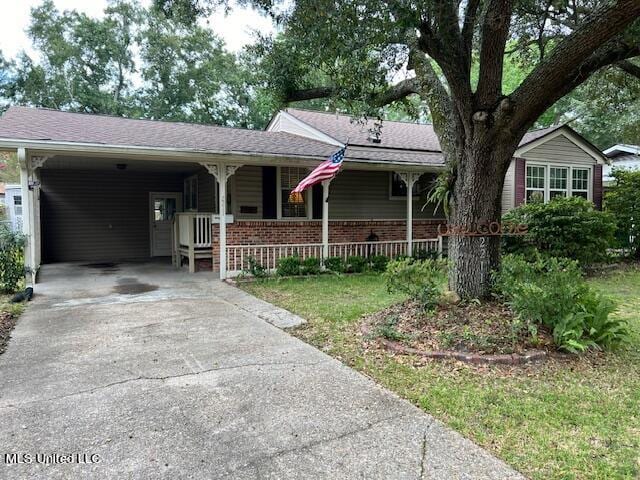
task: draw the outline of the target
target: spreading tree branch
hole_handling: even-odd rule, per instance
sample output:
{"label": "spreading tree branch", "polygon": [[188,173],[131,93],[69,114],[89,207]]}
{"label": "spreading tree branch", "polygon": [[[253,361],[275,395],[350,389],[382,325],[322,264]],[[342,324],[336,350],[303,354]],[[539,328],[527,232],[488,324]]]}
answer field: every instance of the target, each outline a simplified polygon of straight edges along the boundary
{"label": "spreading tree branch", "polygon": [[[640,14],[640,0],[617,0],[605,4],[590,15],[545,58],[522,83],[511,96],[516,108],[510,126],[513,132],[523,132],[549,107],[559,98],[558,91],[568,93],[567,87],[580,85],[594,71],[592,67],[598,65],[603,66],[602,61],[611,63],[622,60],[615,55],[620,53],[617,48],[612,48],[609,41],[626,29]],[[597,60],[592,58],[596,52],[600,52]],[[602,50],[601,45],[610,45]]]}
{"label": "spreading tree branch", "polygon": [[640,79],[640,66],[627,60],[622,61],[617,63],[616,66],[628,74]]}
{"label": "spreading tree branch", "polygon": [[477,106],[485,109],[495,102],[496,98],[500,96],[502,89],[502,80],[505,49],[509,32],[513,0],[488,0],[485,6],[483,18],[480,54],[480,65],[478,87],[475,95]]}

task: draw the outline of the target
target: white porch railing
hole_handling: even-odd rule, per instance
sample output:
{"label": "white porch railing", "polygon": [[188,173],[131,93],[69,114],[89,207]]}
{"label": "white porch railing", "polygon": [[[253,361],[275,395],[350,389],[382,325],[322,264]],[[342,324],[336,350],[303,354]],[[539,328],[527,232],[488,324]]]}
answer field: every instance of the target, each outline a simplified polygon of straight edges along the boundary
{"label": "white porch railing", "polygon": [[[249,270],[251,259],[270,272],[275,272],[279,258],[297,255],[302,259],[314,257],[323,260],[323,243],[315,243],[311,244],[282,244],[260,245],[227,245],[227,275],[233,277]],[[392,258],[407,254],[408,246],[406,240],[396,240],[392,241],[360,242],[330,243],[328,247],[329,257],[341,257],[346,261],[349,256],[367,256],[382,255]],[[438,238],[413,240],[413,253],[423,251],[441,253],[441,242]]]}
{"label": "white porch railing", "polygon": [[183,247],[189,247],[192,243],[194,248],[200,248],[211,247],[213,213],[186,212],[176,213],[178,235],[179,239],[179,245]]}

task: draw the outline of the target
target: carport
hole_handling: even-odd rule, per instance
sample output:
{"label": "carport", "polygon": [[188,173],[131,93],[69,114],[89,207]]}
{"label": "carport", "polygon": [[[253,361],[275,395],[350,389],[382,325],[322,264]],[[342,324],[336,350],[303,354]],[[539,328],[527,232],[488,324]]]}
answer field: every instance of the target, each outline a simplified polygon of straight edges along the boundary
{"label": "carport", "polygon": [[154,257],[170,257],[172,253],[171,223],[175,213],[184,210],[184,184],[192,179],[197,182],[196,195],[200,196],[198,204],[207,211],[213,212],[215,181],[198,163],[144,160],[125,158],[100,158],[81,156],[56,155],[46,159],[40,170],[39,190],[42,263],[69,262],[109,262],[149,260]]}

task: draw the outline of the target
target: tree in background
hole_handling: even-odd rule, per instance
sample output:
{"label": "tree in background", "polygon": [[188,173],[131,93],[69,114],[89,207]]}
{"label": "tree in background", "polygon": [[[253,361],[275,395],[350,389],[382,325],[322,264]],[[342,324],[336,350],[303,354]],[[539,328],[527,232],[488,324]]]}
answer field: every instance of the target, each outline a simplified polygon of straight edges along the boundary
{"label": "tree in background", "polygon": [[617,236],[622,247],[626,249],[630,249],[633,255],[636,259],[640,259],[640,171],[634,171],[622,169],[614,169],[611,175],[614,179],[613,185],[607,192],[605,198],[605,208],[612,213],[616,220],[617,224]]}
{"label": "tree in background", "polygon": [[16,59],[6,60],[0,55],[0,94],[7,104],[24,104],[73,111],[110,114],[142,118],[188,121],[257,128],[263,127],[271,116],[273,104],[259,92],[255,72],[249,68],[252,58],[246,54],[239,57],[226,51],[223,43],[210,29],[196,25],[188,27],[152,9],[144,8],[136,1],[121,0],[110,2],[103,18],[96,19],[74,11],[58,11],[52,0],[45,0],[41,5],[33,9],[28,33],[38,54],[35,60],[23,52]]}
{"label": "tree in background", "polygon": [[[633,70],[631,59],[640,55],[640,1],[634,0],[434,0],[428,2],[364,0],[337,2],[332,0],[252,1],[279,18],[287,35],[266,46],[270,86],[284,103],[323,98],[350,100],[365,113],[378,113],[378,108],[416,95],[426,103],[449,168],[438,192],[451,200],[450,223],[471,229],[500,219],[502,187],[507,169],[522,137],[545,112],[603,68],[613,64]],[[489,296],[492,272],[500,266],[500,240],[496,237],[452,237],[448,248],[453,263],[449,273],[450,288],[462,296],[482,298]],[[161,11],[178,13],[190,22],[221,0],[154,0]],[[504,92],[505,57],[514,42],[518,54],[530,68],[512,92]],[[472,81],[473,68],[477,68],[477,81]]]}

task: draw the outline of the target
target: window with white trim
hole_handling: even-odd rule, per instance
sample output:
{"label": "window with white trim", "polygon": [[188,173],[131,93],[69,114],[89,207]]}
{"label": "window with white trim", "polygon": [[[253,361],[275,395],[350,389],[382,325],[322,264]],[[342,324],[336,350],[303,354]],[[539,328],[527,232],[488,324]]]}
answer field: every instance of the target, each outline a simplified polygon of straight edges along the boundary
{"label": "window with white trim", "polygon": [[194,175],[189,177],[184,180],[184,211],[197,211],[198,205],[197,199],[198,195],[198,175]]}
{"label": "window with white trim", "polygon": [[572,196],[578,196],[583,198],[588,199],[589,195],[589,169],[583,168],[575,168],[575,166],[572,170]]}
{"label": "window with white trim", "polygon": [[568,197],[568,167],[555,167],[551,166],[549,169],[549,194],[548,198],[552,199],[559,196]]}
{"label": "window with white trim", "polygon": [[14,210],[14,214],[17,216],[21,216],[22,214],[22,199],[21,195],[17,195],[13,197]]}
{"label": "window with white trim", "polygon": [[308,169],[301,167],[280,167],[279,177],[280,179],[280,214],[281,218],[307,218],[308,214],[307,206],[309,195],[308,191],[302,192],[304,203],[293,203],[289,202],[289,196],[292,190],[298,185],[300,181],[308,175]]}
{"label": "window with white trim", "polygon": [[532,200],[545,201],[546,176],[546,168],[543,166],[531,165],[527,165],[526,170],[526,201],[531,202]]}
{"label": "window with white trim", "polygon": [[538,201],[548,201],[559,196],[563,197],[578,196],[589,200],[591,195],[590,183],[591,173],[590,168],[580,167],[549,165],[527,164],[526,171],[525,197],[527,202],[531,202],[534,198]]}

